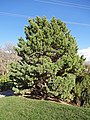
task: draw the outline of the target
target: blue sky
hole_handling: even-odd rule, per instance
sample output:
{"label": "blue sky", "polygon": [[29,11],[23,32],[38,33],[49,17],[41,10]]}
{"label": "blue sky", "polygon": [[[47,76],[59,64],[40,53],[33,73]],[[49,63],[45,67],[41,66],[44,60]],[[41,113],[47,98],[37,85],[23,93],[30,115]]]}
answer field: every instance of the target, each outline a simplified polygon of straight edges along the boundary
{"label": "blue sky", "polygon": [[[82,49],[90,47],[90,0],[0,0],[0,46],[2,46],[5,44],[10,43],[17,44],[19,36],[20,37],[24,37],[24,26],[29,24],[28,23],[27,20],[28,16],[32,18],[35,18],[35,16],[45,16],[50,20],[52,16],[56,16],[55,17],[60,19],[63,21],[65,21],[70,22],[70,23],[67,23],[67,26],[70,31],[71,29],[71,33],[76,39],[77,43],[79,47],[79,49]],[[70,24],[72,23],[71,22],[80,23],[81,24]],[[74,8],[75,4],[80,4],[77,6],[75,7]],[[61,3],[64,2],[63,4]],[[68,4],[69,2],[69,6]],[[72,3],[74,4],[71,4]],[[23,15],[25,16],[22,16]]]}

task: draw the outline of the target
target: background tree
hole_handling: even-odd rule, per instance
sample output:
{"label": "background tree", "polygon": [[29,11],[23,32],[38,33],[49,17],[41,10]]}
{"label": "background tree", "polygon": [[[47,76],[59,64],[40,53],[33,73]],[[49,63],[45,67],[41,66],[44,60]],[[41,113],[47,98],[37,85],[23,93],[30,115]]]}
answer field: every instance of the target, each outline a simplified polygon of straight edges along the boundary
{"label": "background tree", "polygon": [[77,105],[81,106],[79,105],[83,106],[82,105],[86,107],[86,106],[89,107],[90,107],[90,63],[88,62],[83,63],[85,64],[85,70],[82,75],[78,76],[76,80],[76,84],[74,88],[74,93],[75,95],[74,100],[76,101]]}
{"label": "background tree", "polygon": [[34,19],[30,19],[28,20],[29,24],[29,26],[25,26],[25,30],[26,40],[22,38],[19,39],[18,47],[16,47],[17,54],[21,57],[21,60],[15,63],[11,63],[10,75],[10,79],[14,82],[16,87],[20,89],[30,88],[31,90],[31,94],[38,96],[44,97],[45,98],[48,96],[53,96],[63,100],[68,101],[73,100],[74,96],[74,92],[72,92],[76,84],[77,77],[81,75],[84,70],[84,60],[82,56],[80,58],[78,54],[77,55],[78,46],[77,46],[75,38],[71,35],[69,30],[67,29],[66,24],[61,21],[60,20],[53,17],[49,23],[46,17],[40,18],[41,17],[37,17]]}
{"label": "background tree", "polygon": [[11,83],[9,79],[8,74],[9,64],[14,61],[14,62],[20,59],[18,58],[20,57],[18,57],[16,52],[13,47],[15,46],[11,44],[6,44],[5,47],[0,49],[0,91],[1,91],[11,88],[10,84],[11,86]]}
{"label": "background tree", "polygon": [[85,62],[86,72],[89,73],[90,73],[90,62]]}
{"label": "background tree", "polygon": [[5,47],[0,49],[0,75],[4,75],[4,74],[8,73],[8,66],[11,62],[19,60],[19,56],[18,58],[16,51],[14,49],[14,45],[10,43],[9,43],[5,45]]}

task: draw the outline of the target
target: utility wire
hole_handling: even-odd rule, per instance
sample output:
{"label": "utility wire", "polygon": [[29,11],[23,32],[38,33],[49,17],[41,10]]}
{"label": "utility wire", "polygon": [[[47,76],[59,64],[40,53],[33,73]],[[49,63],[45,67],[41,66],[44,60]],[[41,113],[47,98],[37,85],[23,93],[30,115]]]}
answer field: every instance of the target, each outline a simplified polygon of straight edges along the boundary
{"label": "utility wire", "polygon": [[8,16],[12,16],[25,18],[29,18],[29,16],[19,14],[6,12],[0,12],[0,15]]}
{"label": "utility wire", "polygon": [[90,27],[90,24],[82,23],[74,22],[66,21],[62,21],[68,24],[77,25],[84,26],[86,26]]}
{"label": "utility wire", "polygon": [[49,1],[38,0],[34,0],[34,1],[43,3],[50,4],[63,6],[72,7],[76,7],[77,8],[90,10],[90,7],[89,6],[87,7],[83,5],[81,7],[79,4],[77,5],[73,3],[74,4],[67,3],[69,4],[65,4],[65,2],[61,3],[58,1],[59,2]]}
{"label": "utility wire", "polygon": [[[18,17],[25,18],[29,19],[27,18],[31,18],[31,16],[27,15],[29,16],[20,14],[5,12],[0,12],[0,15],[7,16],[13,16]],[[69,21],[62,21],[68,24],[77,25],[83,26],[87,26],[90,27],[90,24],[82,23]],[[49,20],[51,19],[46,18]],[[57,19],[59,19],[58,17]],[[33,18],[33,17],[32,16],[32,18]]]}
{"label": "utility wire", "polygon": [[86,5],[79,4],[68,2],[63,1],[59,0],[55,1],[57,0],[52,0],[50,1],[60,3],[71,4],[72,5],[85,7],[90,8],[90,6]]}

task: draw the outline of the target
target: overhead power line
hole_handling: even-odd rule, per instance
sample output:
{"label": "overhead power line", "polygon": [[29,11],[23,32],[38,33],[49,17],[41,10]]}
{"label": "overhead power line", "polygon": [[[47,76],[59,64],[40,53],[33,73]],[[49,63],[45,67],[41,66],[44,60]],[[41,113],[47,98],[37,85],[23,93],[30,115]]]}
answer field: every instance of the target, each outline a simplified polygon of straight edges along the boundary
{"label": "overhead power line", "polygon": [[87,26],[90,27],[90,24],[82,23],[76,22],[64,21],[65,23],[70,24],[83,26]]}
{"label": "overhead power line", "polygon": [[90,6],[86,5],[79,4],[68,2],[63,1],[59,0],[55,1],[57,0],[51,0],[52,2],[56,2],[61,3],[74,5],[76,6],[80,6],[90,8]]}
{"label": "overhead power line", "polygon": [[[25,15],[13,13],[5,12],[0,12],[0,15],[7,16],[11,16],[14,17],[12,16],[18,17],[25,18],[29,19],[27,18],[33,18],[34,16]],[[85,26],[86,26],[90,27],[90,24],[84,23],[75,22],[69,21],[62,21],[68,24],[76,25]],[[50,18],[46,18],[49,20],[50,20]],[[57,19],[59,19],[58,17]]]}
{"label": "overhead power line", "polygon": [[53,0],[51,1],[38,0],[34,0],[34,1],[48,4],[58,5],[63,6],[72,7],[76,7],[77,8],[90,10],[90,6],[83,5],[71,3],[68,2],[58,1],[57,2]]}
{"label": "overhead power line", "polygon": [[18,14],[14,13],[4,12],[0,12],[0,15],[7,16],[12,16],[25,18],[29,18],[29,16],[25,15]]}

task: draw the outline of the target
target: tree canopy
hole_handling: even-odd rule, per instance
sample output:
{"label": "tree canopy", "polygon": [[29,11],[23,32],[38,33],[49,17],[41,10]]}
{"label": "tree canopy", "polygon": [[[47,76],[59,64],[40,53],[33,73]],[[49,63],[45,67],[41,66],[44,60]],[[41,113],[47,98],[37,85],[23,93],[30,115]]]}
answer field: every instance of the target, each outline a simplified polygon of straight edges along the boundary
{"label": "tree canopy", "polygon": [[79,80],[78,77],[82,75],[85,68],[84,67],[84,60],[83,56],[80,57],[77,52],[78,48],[75,38],[71,35],[70,31],[67,29],[66,24],[61,21],[61,20],[57,19],[54,17],[49,21],[45,18],[47,17],[39,18],[41,17],[37,17],[34,19],[28,19],[29,25],[25,27],[25,33],[26,37],[25,41],[21,36],[18,43],[18,47],[16,47],[16,50],[18,54],[21,58],[19,61],[11,64],[10,75],[10,79],[15,83],[15,87],[19,88],[20,89],[30,88],[31,90],[31,94],[33,94],[37,96],[41,96],[45,98],[47,97],[45,96],[54,96],[67,101],[72,100],[74,97],[74,93],[72,92],[78,80]]}

